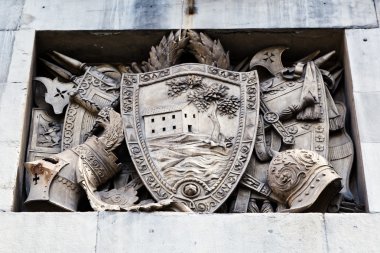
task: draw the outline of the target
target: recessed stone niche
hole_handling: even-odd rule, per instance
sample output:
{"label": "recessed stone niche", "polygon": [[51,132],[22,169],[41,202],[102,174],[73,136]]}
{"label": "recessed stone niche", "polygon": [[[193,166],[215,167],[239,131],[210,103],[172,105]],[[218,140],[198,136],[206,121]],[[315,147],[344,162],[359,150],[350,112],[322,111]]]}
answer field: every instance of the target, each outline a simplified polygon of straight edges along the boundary
{"label": "recessed stone niche", "polygon": [[[289,48],[281,55],[285,67],[317,50],[321,51],[319,55],[323,55],[333,50],[337,51],[335,55],[326,65],[331,66],[338,61],[344,68],[344,74],[337,90],[333,95],[334,99],[344,102],[347,108],[346,123],[346,129],[353,141],[355,150],[350,182],[350,188],[354,196],[355,201],[365,212],[366,198],[362,167],[360,143],[357,128],[355,109],[353,105],[353,100],[350,70],[347,59],[348,57],[343,34],[344,30],[334,29],[325,30],[321,29],[310,29],[306,30],[203,30],[214,40],[219,39],[225,50],[229,52],[231,65],[235,66],[245,58],[251,59],[258,51],[271,46],[285,46]],[[131,30],[127,31],[46,31],[36,31],[35,54],[35,77],[49,77],[53,80],[54,76],[38,58],[50,59],[48,54],[54,50],[91,65],[97,65],[102,63],[119,64],[130,64],[134,62],[140,63],[149,59],[149,52],[152,46],[158,45],[163,36],[167,36],[170,31],[164,30]],[[26,199],[30,186],[26,173],[24,179],[24,185],[20,185],[22,193],[22,202]],[[49,112],[53,112],[52,108],[33,98],[30,108],[42,107]],[[40,83],[33,81],[33,97],[46,91]],[[85,197],[78,208],[79,211],[87,211],[91,209]],[[268,78],[268,72],[259,68],[259,76],[260,80]],[[195,59],[190,56],[184,56],[182,62],[194,62]],[[33,141],[32,136],[29,136],[29,148]],[[23,206],[20,211],[30,211]],[[52,211],[59,211],[53,207]],[[33,131],[31,126],[28,131]],[[27,151],[26,156],[30,159]],[[35,155],[35,159],[40,158]],[[142,194],[150,194],[146,192]]]}

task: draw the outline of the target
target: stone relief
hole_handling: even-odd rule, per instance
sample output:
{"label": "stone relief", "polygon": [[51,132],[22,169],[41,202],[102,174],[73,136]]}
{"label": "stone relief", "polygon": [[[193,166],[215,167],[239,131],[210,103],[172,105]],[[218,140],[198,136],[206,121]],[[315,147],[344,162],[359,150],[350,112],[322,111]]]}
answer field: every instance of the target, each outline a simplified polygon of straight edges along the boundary
{"label": "stone relief", "polygon": [[[258,105],[248,106],[248,101],[253,97],[258,98],[258,78],[255,71],[246,74],[250,76],[243,81],[240,72],[233,73],[235,77],[231,80],[230,75],[222,76],[204,64],[187,64],[169,68],[169,74],[164,77],[158,76],[153,79],[142,79],[140,75],[127,74],[123,79],[121,90],[121,112],[124,118],[124,131],[128,148],[138,173],[140,177],[154,198],[158,200],[170,198],[184,204],[196,212],[214,212],[232,192],[238,183],[246,167],[254,145],[255,135],[258,116]],[[248,97],[248,89],[255,90]],[[259,99],[254,99],[254,103],[258,103]],[[170,79],[171,74],[176,77]]]}
{"label": "stone relief", "polygon": [[[314,52],[288,66],[283,66],[282,55],[287,48],[282,46],[266,48],[254,54],[250,61],[244,60],[236,65],[230,64],[230,58],[219,40],[212,40],[207,34],[186,30],[164,36],[158,45],[151,48],[148,59],[140,64],[134,62],[129,65],[113,65],[107,64],[91,65],[54,51],[49,54],[50,60],[40,59],[44,66],[54,74],[54,79],[36,76],[34,84],[42,83],[46,90],[45,94],[36,93],[38,101],[44,101],[45,107],[33,109],[26,167],[27,172],[25,209],[33,211],[77,211],[88,210],[149,211],[166,210],[188,212],[232,212],[359,212],[364,211],[351,189],[353,180],[350,176],[354,158],[354,146],[346,130],[346,108],[344,103],[335,99],[342,90],[339,85],[343,70],[338,63],[332,64],[333,52],[318,57],[319,52]],[[198,62],[182,63],[182,57],[189,53]],[[73,75],[69,70],[75,70],[81,75]]]}

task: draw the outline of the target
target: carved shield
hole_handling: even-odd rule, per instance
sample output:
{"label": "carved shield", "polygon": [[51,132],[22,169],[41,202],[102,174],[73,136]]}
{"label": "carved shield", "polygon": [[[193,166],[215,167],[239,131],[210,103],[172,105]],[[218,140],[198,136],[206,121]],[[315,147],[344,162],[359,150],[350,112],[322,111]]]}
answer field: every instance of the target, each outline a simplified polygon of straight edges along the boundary
{"label": "carved shield", "polygon": [[158,71],[139,74],[124,74],[121,87],[121,108],[126,140],[130,154],[140,176],[145,185],[156,200],[171,199],[182,202],[197,212],[213,212],[222,204],[235,188],[245,170],[253,149],[259,112],[259,98],[258,77],[256,71],[242,73],[229,71],[202,64],[183,64]]}

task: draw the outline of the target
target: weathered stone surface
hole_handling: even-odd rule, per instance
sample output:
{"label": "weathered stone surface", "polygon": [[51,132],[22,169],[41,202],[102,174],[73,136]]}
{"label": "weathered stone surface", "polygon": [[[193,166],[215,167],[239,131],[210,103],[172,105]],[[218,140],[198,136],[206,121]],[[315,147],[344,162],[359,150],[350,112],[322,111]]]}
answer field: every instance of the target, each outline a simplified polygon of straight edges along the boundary
{"label": "weathered stone surface", "polygon": [[380,245],[378,231],[380,224],[380,214],[325,214],[326,233],[327,237],[328,252],[342,252],[346,253],[353,252],[378,252]]}
{"label": "weathered stone surface", "polygon": [[31,78],[33,74],[32,64],[34,60],[34,54],[35,30],[29,30],[27,31],[16,31],[15,36],[12,57],[11,62],[9,67],[9,71],[7,81],[9,83],[27,83],[31,82]]}
{"label": "weathered stone surface", "polygon": [[380,0],[374,0],[375,5],[377,14],[378,19],[380,16]]}
{"label": "weathered stone surface", "polygon": [[[15,185],[11,187],[12,188],[6,187],[2,188],[1,191],[0,206],[0,212],[5,212],[13,210],[15,206],[14,204],[15,200],[16,191],[16,187]],[[15,171],[16,172],[17,172],[16,168]],[[7,183],[9,182],[4,182]],[[9,153],[8,154],[9,156]]]}
{"label": "weathered stone surface", "polygon": [[123,29],[168,29],[191,28],[195,29],[218,28],[230,29],[235,28],[282,28],[361,27],[365,28],[377,26],[376,14],[373,1],[369,0],[358,1],[354,0],[300,1],[263,1],[217,1],[213,0],[201,1],[195,1],[196,15],[182,17],[186,6],[182,6],[182,1],[172,1],[168,0],[162,1],[144,1],[134,0],[128,1],[114,0],[110,1],[98,0],[89,2],[85,1],[66,0],[63,8],[61,0],[35,2],[31,0],[26,0],[21,23],[21,29],[52,30]]}
{"label": "weathered stone surface", "polygon": [[379,132],[380,126],[380,117],[378,117],[379,104],[380,98],[380,92],[354,92],[354,97],[358,128],[359,136],[361,142],[380,142],[380,136]]}
{"label": "weathered stone surface", "polygon": [[15,210],[18,204],[17,199],[22,200],[17,197],[19,193],[17,189],[21,182],[23,173],[23,165],[25,154],[24,148],[27,142],[29,114],[30,114],[30,103],[31,96],[28,96],[30,80],[32,73],[32,63],[34,47],[34,31],[16,31],[15,38],[10,69],[7,82],[0,85],[0,118],[7,122],[0,125],[1,136],[0,137],[0,172],[4,175],[0,179],[0,188],[5,190],[1,195],[0,209],[7,211]]}
{"label": "weathered stone surface", "polygon": [[[378,112],[380,97],[380,71],[380,60],[378,49],[378,42],[380,38],[380,29],[355,29],[355,30],[345,30],[346,56],[346,72],[348,73],[346,81],[349,82],[348,97],[349,95],[348,103],[353,103],[350,110],[355,110],[356,118],[356,122],[353,127],[358,127],[355,132],[357,132],[359,138],[355,138],[357,143],[361,142],[361,150],[362,154],[357,154],[358,158],[362,157],[363,164],[363,168],[359,170],[359,177],[363,176],[363,182],[366,185],[359,190],[367,193],[368,208],[370,212],[380,212],[380,202],[378,199],[380,192],[380,188],[378,182],[380,178],[380,174],[378,167],[380,160],[378,155],[380,151],[380,118],[377,116]],[[349,94],[353,91],[353,95]],[[360,152],[359,148],[356,152]]]}
{"label": "weathered stone surface", "polygon": [[97,213],[92,213],[0,213],[2,224],[0,228],[0,252],[90,252],[95,252],[97,225]]}
{"label": "weathered stone surface", "polygon": [[[246,1],[243,3],[240,1],[223,1],[223,3],[214,0],[210,1],[200,1],[199,10],[199,18],[194,19],[194,27],[198,28],[214,28],[210,25],[217,27],[240,28],[285,28],[289,27],[293,28],[300,27],[310,28],[315,27],[353,27],[363,26],[372,27],[377,25],[374,19],[374,5],[372,1],[349,1],[339,0],[319,1],[315,0],[309,1]],[[210,13],[218,13],[222,15],[213,15]]]}
{"label": "weathered stone surface", "polygon": [[260,252],[313,252],[325,252],[326,248],[323,219],[322,214],[301,214],[297,215],[287,214],[267,214],[251,215],[247,214],[231,215],[207,215],[175,213],[106,213],[99,213],[97,252],[107,252],[111,248],[116,252],[247,252],[251,251]]}
{"label": "weathered stone surface", "polygon": [[14,32],[12,31],[0,31],[0,79],[0,83],[2,82],[6,82],[8,74],[10,62],[11,62],[12,51],[13,47],[14,37]]}
{"label": "weathered stone surface", "polygon": [[28,90],[27,89],[28,84],[24,83],[8,83],[0,85],[0,118],[6,119],[8,123],[0,124],[0,130],[2,133],[0,136],[0,173],[3,175],[0,179],[1,198],[0,205],[0,209],[6,211],[11,211],[15,209],[16,201],[17,188],[20,184],[21,174],[17,174],[23,171],[22,165],[24,157],[24,146],[26,142],[27,132],[25,129],[28,114],[27,97]]}
{"label": "weathered stone surface", "polygon": [[349,65],[346,69],[350,68],[352,79],[353,91],[360,92],[367,92],[380,91],[380,72],[378,71],[380,68],[380,54],[378,50],[380,37],[380,29],[352,29],[345,31],[345,38]]}
{"label": "weathered stone surface", "polygon": [[[0,53],[0,58],[4,59],[4,64],[0,71],[4,76],[0,78],[12,80],[0,84],[0,117],[5,121],[0,126],[0,130],[2,133],[0,137],[0,172],[3,176],[0,179],[1,196],[0,209],[6,211],[11,211],[16,210],[21,202],[21,188],[19,188],[22,182],[23,172],[23,165],[25,154],[24,148],[26,144],[28,124],[30,109],[30,95],[28,99],[28,89],[32,73],[31,69],[34,41],[34,31],[19,31],[15,32],[5,32],[9,38],[5,41],[8,45],[7,51]],[[8,65],[11,70],[8,75]]]}
{"label": "weathered stone surface", "polygon": [[[1,149],[0,155],[1,163],[0,168],[0,172],[2,176],[0,180],[0,189],[5,191],[1,193],[0,204],[0,210],[9,211],[14,208],[14,204],[15,192],[17,185],[17,175],[19,163],[18,159],[20,152],[20,144],[16,141],[9,141],[3,140],[5,141],[0,141]],[[2,111],[1,107],[0,111]]]}
{"label": "weathered stone surface", "polygon": [[366,188],[368,203],[368,208],[370,212],[380,212],[380,201],[379,197],[380,193],[380,183],[379,185],[380,173],[379,167],[380,161],[380,143],[361,143],[361,148],[363,160],[364,173]]}
{"label": "weathered stone surface", "polygon": [[0,30],[15,30],[19,27],[19,22],[23,8],[25,0],[2,0],[1,2],[0,15]]}
{"label": "weathered stone surface", "polygon": [[176,213],[77,213],[12,213],[2,212],[0,216],[2,223],[0,230],[0,252],[7,252],[290,252],[377,252],[380,245],[377,231],[380,224],[380,214],[327,214],[323,215],[319,214],[266,214],[252,215],[246,214],[224,215],[207,215]]}

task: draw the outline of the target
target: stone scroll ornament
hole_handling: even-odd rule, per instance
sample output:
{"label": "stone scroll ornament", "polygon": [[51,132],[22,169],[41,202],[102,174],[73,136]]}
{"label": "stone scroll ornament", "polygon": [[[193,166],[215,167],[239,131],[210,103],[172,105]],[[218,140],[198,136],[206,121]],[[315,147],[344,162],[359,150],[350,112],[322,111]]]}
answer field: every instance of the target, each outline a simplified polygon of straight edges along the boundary
{"label": "stone scroll ornament", "polygon": [[[245,60],[233,66],[220,41],[212,39],[205,34],[189,30],[165,35],[158,45],[152,47],[147,61],[125,65],[100,64],[92,66],[57,52],[49,53],[50,60],[40,59],[55,77],[35,77],[36,85],[41,82],[46,94],[36,92],[37,96],[30,131],[32,143],[29,147],[26,167],[29,179],[26,184],[29,193],[25,203],[26,210],[47,211],[65,210],[70,211],[86,210],[86,197],[90,208],[95,210],[134,211],[152,211],[161,210],[205,212],[304,212],[312,211],[353,212],[362,210],[350,188],[350,174],[354,152],[352,142],[345,129],[345,107],[343,103],[335,103],[333,96],[341,91],[338,85],[342,71],[339,65],[321,69],[333,53],[317,58],[317,51],[296,62],[291,67],[283,67],[281,56],[286,47],[273,47],[257,52],[249,63]],[[266,68],[273,76],[259,81],[260,71],[257,66]],[[183,54],[193,55],[197,62],[183,63]],[[73,70],[81,75],[72,75]]]}

